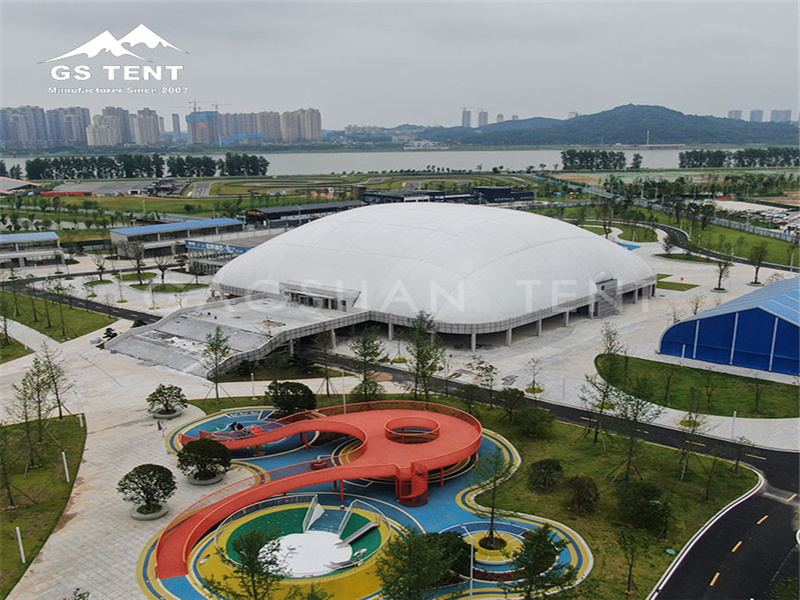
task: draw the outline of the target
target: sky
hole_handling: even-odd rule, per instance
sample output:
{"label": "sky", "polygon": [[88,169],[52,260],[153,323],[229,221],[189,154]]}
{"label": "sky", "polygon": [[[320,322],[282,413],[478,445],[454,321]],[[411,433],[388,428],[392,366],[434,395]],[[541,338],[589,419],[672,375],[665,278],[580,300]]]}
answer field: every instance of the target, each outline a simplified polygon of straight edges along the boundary
{"label": "sky", "polygon": [[[572,110],[586,115],[626,104],[662,105],[688,114],[726,116],[730,109],[752,110],[790,109],[798,119],[798,2],[791,2],[451,2],[114,2],[1,2],[0,7],[0,106],[38,105],[47,108],[85,105],[94,113],[109,105],[135,110],[149,107],[168,119],[171,113],[187,114],[196,100],[200,109],[227,112],[285,111],[312,107],[321,110],[324,129],[340,129],[350,124],[392,127],[404,123],[451,126],[460,124],[461,107],[487,109],[492,123],[499,112],[506,116],[566,118]],[[107,29],[118,40],[141,23],[184,52],[163,48],[131,47],[146,60],[103,54],[43,62],[79,47]],[[128,80],[109,81],[104,66],[133,66],[131,77],[148,67],[162,66],[162,81]],[[116,89],[114,93],[55,94],[53,88]],[[89,67],[90,80],[53,79],[53,68],[58,76],[74,75],[76,66]],[[169,81],[166,66],[180,66],[177,81]]]}

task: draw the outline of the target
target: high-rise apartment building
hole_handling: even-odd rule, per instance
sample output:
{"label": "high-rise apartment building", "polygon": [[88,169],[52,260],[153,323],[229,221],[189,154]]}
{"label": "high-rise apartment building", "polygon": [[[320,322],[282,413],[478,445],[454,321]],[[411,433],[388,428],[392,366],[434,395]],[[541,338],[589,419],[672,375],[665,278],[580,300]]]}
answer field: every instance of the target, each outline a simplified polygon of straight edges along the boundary
{"label": "high-rise apartment building", "polygon": [[792,111],[790,110],[771,110],[770,121],[774,123],[790,123]]}
{"label": "high-rise apartment building", "polygon": [[462,108],[461,126],[465,128],[471,128],[471,110],[464,108],[463,110]]}
{"label": "high-rise apartment building", "polygon": [[77,146],[87,146],[87,138],[86,129],[91,123],[91,116],[88,108],[76,107],[54,109],[46,111],[48,131],[48,138],[53,145]]}
{"label": "high-rise apartment building", "polygon": [[257,130],[263,133],[265,142],[279,142],[282,140],[281,133],[281,116],[278,112],[272,111],[265,111],[263,112],[257,113]]}
{"label": "high-rise apartment building", "polygon": [[118,116],[101,114],[92,116],[92,124],[86,128],[87,142],[89,146],[117,146],[123,144],[122,137],[123,126]]}
{"label": "high-rise apartment building", "polygon": [[513,115],[512,115],[511,119],[512,121],[515,120],[519,120],[519,115],[515,115],[517,114]]}
{"label": "high-rise apartment building", "polygon": [[102,116],[114,117],[118,119],[120,130],[121,144],[133,143],[134,139],[130,122],[130,114],[128,110],[117,107],[106,107],[102,109]]}
{"label": "high-rise apartment building", "polygon": [[181,133],[180,115],[176,113],[171,114],[172,124],[172,132],[176,135],[180,135]]}
{"label": "high-rise apartment building", "polygon": [[45,111],[40,106],[20,106],[0,109],[0,139],[6,147],[27,148],[34,148],[46,146],[49,142],[48,137],[47,120]]}
{"label": "high-rise apartment building", "polygon": [[502,123],[504,120],[504,116],[502,113],[498,113],[496,119],[496,123]]}
{"label": "high-rise apartment building", "polygon": [[317,109],[310,108],[308,109],[301,109],[298,111],[300,124],[300,139],[304,141],[322,141],[321,112]]}
{"label": "high-rise apartment building", "polygon": [[196,144],[215,144],[221,142],[220,131],[220,113],[216,111],[196,111],[189,114],[186,118],[189,143]]}
{"label": "high-rise apartment building", "polygon": [[160,118],[156,111],[147,108],[137,111],[136,115],[131,115],[131,121],[133,132],[134,144],[142,146],[149,146],[156,145],[160,142],[161,134]]}
{"label": "high-rise apartment building", "polygon": [[750,110],[750,115],[749,120],[750,122],[759,123],[763,122],[763,110],[758,109]]}
{"label": "high-rise apartment building", "polygon": [[728,113],[727,118],[729,119],[742,120],[742,110],[729,110]]}
{"label": "high-rise apartment building", "polygon": [[298,113],[296,112],[287,111],[281,114],[281,133],[282,141],[290,144],[299,141],[300,137],[300,122]]}
{"label": "high-rise apartment building", "polygon": [[488,125],[488,112],[482,110],[478,112],[478,127],[482,127]]}

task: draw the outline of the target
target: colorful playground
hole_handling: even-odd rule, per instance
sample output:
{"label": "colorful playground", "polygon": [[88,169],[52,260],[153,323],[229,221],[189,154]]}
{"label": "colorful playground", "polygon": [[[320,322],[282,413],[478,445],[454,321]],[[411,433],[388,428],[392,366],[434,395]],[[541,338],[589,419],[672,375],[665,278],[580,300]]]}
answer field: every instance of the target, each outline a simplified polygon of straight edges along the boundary
{"label": "colorful playground", "polygon": [[471,583],[441,589],[441,596],[486,599],[507,597],[497,580],[512,573],[511,556],[527,532],[549,524],[566,546],[555,563],[574,566],[579,582],[592,570],[593,557],[582,537],[567,527],[539,516],[502,513],[495,522],[495,530],[506,542],[505,551],[487,550],[478,543],[490,526],[475,498],[483,489],[473,467],[482,457],[500,451],[505,461],[515,469],[521,462],[516,449],[502,437],[484,429],[476,418],[453,407],[432,403],[405,401],[383,401],[325,408],[282,417],[275,409],[256,407],[222,411],[189,422],[168,436],[168,451],[177,453],[188,441],[201,438],[215,439],[231,449],[235,466],[251,471],[252,475],[212,492],[178,515],[146,547],[140,560],[139,581],[148,597],[163,600],[196,600],[219,597],[206,588],[207,579],[224,577],[237,557],[231,541],[247,530],[262,528],[280,531],[279,543],[285,574],[276,597],[283,598],[299,587],[312,586],[342,600],[363,600],[380,597],[381,585],[374,566],[385,543],[404,529],[415,529],[425,532],[457,532],[472,548],[474,560]]}

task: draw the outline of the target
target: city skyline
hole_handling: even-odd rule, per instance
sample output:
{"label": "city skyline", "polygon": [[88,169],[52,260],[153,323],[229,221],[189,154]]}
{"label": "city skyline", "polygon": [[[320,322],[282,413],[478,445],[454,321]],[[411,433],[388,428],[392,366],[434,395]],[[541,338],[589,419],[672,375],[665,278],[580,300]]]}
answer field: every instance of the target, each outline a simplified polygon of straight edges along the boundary
{"label": "city skyline", "polygon": [[[104,4],[3,2],[2,106],[38,105],[48,109],[65,106],[88,106],[94,113],[111,103],[134,112],[147,106],[165,115],[189,113],[195,100],[207,111],[217,102],[233,113],[258,112],[265,103],[281,113],[299,106],[316,106],[325,116],[324,129],[335,130],[350,125],[393,127],[402,124],[456,126],[460,121],[460,106],[476,106],[495,114],[565,119],[571,111],[587,115],[630,103],[662,105],[688,114],[725,116],[732,106],[753,110],[798,110],[797,7],[794,3],[568,3],[381,3],[208,3],[199,12],[182,3],[109,2]],[[60,61],[43,63],[79,47],[108,29],[116,41],[142,23],[185,53],[162,47],[135,46],[150,63],[124,56],[69,57],[60,62],[68,68],[86,64],[94,69],[91,81],[53,81],[50,70]],[[160,81],[126,81],[122,87],[182,88],[173,93],[131,93],[126,90],[112,98],[48,93],[50,86],[101,86],[99,65],[135,65],[137,74],[156,67],[181,66],[174,82],[166,69]],[[20,54],[7,51],[12,48],[32,48]]]}

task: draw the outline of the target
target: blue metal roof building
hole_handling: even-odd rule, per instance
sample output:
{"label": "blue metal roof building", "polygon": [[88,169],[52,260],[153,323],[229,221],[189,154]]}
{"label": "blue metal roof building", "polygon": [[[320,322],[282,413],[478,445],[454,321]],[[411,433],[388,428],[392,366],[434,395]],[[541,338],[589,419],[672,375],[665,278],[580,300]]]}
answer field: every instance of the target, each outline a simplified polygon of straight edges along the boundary
{"label": "blue metal roof building", "polygon": [[213,227],[222,227],[230,225],[243,225],[243,222],[230,218],[218,218],[214,219],[208,219],[171,223],[112,229],[111,232],[127,236],[133,236],[195,230]]}
{"label": "blue metal roof building", "polygon": [[775,283],[747,294],[741,297],[693,316],[673,325],[663,333],[660,343],[660,352],[664,354],[793,375],[800,375],[800,277]]}

